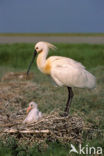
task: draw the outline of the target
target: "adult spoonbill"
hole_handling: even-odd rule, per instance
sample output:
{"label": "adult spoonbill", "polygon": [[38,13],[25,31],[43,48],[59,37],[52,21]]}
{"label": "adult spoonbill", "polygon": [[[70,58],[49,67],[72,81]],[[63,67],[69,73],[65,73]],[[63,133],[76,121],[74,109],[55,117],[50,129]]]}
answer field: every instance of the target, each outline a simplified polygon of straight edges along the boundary
{"label": "adult spoonbill", "polygon": [[[37,104],[35,102],[31,102],[29,103],[29,107],[27,108],[27,114],[29,112],[29,113],[23,122],[25,124],[26,122],[28,124],[36,122],[36,121],[42,117],[42,113],[38,109]],[[29,111],[30,111],[30,112]]]}
{"label": "adult spoonbill", "polygon": [[94,76],[86,70],[84,66],[80,63],[70,58],[58,56],[52,56],[48,58],[47,57],[49,50],[50,49],[54,50],[56,47],[50,43],[44,42],[41,41],[36,44],[34,48],[34,54],[31,62],[29,66],[27,72],[27,76],[29,73],[29,71],[31,66],[34,61],[36,55],[38,54],[37,61],[37,65],[39,69],[42,73],[47,74],[51,76],[58,86],[66,86],[68,90],[68,98],[65,109],[65,115],[68,115],[71,102],[74,94],[73,95],[72,87],[85,88],[90,88],[90,89],[94,88],[96,84],[96,80]]}

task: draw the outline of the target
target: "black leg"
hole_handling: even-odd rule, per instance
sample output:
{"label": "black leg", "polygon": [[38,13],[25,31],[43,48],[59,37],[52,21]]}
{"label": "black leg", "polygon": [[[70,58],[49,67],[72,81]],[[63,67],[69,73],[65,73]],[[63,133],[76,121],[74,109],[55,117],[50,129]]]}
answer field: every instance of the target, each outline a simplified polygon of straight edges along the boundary
{"label": "black leg", "polygon": [[68,99],[66,105],[66,107],[64,111],[66,115],[68,115],[71,103],[72,99],[74,95],[71,87],[67,87],[68,91]]}

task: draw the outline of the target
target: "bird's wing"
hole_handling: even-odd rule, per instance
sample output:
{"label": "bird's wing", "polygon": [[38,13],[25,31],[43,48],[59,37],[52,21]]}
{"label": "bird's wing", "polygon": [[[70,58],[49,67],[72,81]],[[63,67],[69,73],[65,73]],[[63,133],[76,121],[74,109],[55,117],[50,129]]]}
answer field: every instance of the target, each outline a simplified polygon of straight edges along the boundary
{"label": "bird's wing", "polygon": [[42,116],[42,112],[41,113],[40,110],[38,115],[40,119]]}
{"label": "bird's wing", "polygon": [[71,86],[69,87],[73,86],[72,83],[74,76],[75,78],[75,73],[78,73],[76,69],[73,68],[75,67],[73,67],[68,64],[60,64],[63,62],[59,63],[55,64],[57,65],[52,66],[51,73],[52,78],[53,78],[57,85],[61,86],[65,85],[63,86]]}
{"label": "bird's wing", "polygon": [[85,87],[89,88],[93,88],[95,85],[95,78],[92,74],[85,70],[85,68],[79,63],[71,59],[72,60],[65,58],[67,59],[59,59],[58,61],[58,58],[55,62],[55,59],[52,64],[51,75],[55,82],[60,86],[64,85],[65,86],[74,87],[85,88]]}
{"label": "bird's wing", "polygon": [[31,123],[37,121],[38,118],[37,109],[32,109],[29,113],[26,118],[23,122],[24,123]]}
{"label": "bird's wing", "polygon": [[70,58],[59,56],[52,56],[47,59],[47,60],[51,61],[52,64],[60,64],[60,63],[64,65],[64,66],[69,65],[74,67],[77,68],[85,69],[85,68],[81,63]]}

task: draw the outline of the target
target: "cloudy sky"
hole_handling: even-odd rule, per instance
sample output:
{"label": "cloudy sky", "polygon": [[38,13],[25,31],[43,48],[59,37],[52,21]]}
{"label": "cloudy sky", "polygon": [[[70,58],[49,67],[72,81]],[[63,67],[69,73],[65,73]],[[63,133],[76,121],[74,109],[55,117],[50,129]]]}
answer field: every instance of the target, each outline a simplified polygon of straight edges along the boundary
{"label": "cloudy sky", "polygon": [[14,32],[16,33],[20,32],[25,33],[25,32],[30,33],[63,33],[67,32],[69,33],[78,32],[76,33],[83,32],[103,32],[104,34],[104,0],[0,0],[0,33],[10,32]]}

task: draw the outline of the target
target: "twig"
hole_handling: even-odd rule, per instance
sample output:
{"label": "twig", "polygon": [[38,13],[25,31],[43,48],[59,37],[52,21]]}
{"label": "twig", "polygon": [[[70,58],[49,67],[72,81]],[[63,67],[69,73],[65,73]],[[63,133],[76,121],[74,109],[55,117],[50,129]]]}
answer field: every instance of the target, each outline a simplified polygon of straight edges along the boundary
{"label": "twig", "polygon": [[11,129],[7,129],[3,132],[6,133],[23,133],[26,134],[24,133],[28,134],[26,133],[30,134],[41,133],[50,133],[50,131],[48,129],[44,130],[23,130]]}
{"label": "twig", "polygon": [[2,127],[9,127],[12,126],[10,127],[21,124],[22,123],[14,123],[10,124],[11,123],[7,124],[3,124],[5,125],[1,124],[0,125]]}

